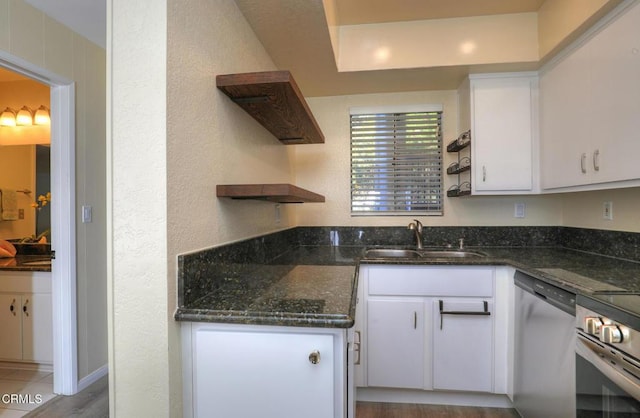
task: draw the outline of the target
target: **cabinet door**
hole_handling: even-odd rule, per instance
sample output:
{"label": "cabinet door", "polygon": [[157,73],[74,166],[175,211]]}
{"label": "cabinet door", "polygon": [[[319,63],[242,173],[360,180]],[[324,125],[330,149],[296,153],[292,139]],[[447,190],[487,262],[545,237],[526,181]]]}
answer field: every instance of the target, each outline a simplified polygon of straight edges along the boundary
{"label": "cabinet door", "polygon": [[[193,371],[194,385],[194,412],[196,417],[280,418],[291,417],[332,418],[342,414],[334,414],[334,336],[325,334],[293,334],[273,332],[253,332],[200,329],[195,334]],[[312,364],[309,355],[319,351],[319,362]]]}
{"label": "cabinet door", "polygon": [[22,303],[21,308],[23,336],[23,348],[22,355],[24,360],[47,363],[52,363],[53,359],[52,307],[52,300],[50,294],[26,294],[22,296]]}
{"label": "cabinet door", "polygon": [[424,303],[422,299],[400,298],[369,298],[367,306],[368,310],[367,327],[367,377],[369,386],[405,388],[424,388],[424,334],[425,330],[424,317]]}
{"label": "cabinet door", "polygon": [[590,95],[589,91],[590,79],[589,69],[591,58],[589,48],[585,45],[573,53],[541,76],[540,81],[540,92],[541,110],[540,114],[541,162],[541,176],[542,188],[547,190],[556,188],[587,184],[590,180],[588,166],[592,135],[589,124],[590,112]]}
{"label": "cabinet door", "polygon": [[0,352],[0,359],[13,360],[22,360],[22,338],[21,315],[21,295],[5,294],[0,294],[0,333],[1,337]]}
{"label": "cabinet door", "polygon": [[487,301],[487,311],[493,313],[493,304],[491,299],[460,299],[446,298],[433,300],[433,389],[491,392],[493,388],[493,320],[492,315],[468,315],[440,314],[440,301],[442,301],[442,310],[448,312],[484,312],[484,301]]}
{"label": "cabinet door", "polygon": [[532,110],[532,79],[528,77],[516,77],[512,78],[493,78],[472,80],[472,165],[474,170],[473,185],[473,192],[516,191],[530,191],[533,187],[533,143]]}
{"label": "cabinet door", "polygon": [[640,129],[640,53],[640,7],[636,6],[605,28],[590,41],[589,45],[592,50],[592,64],[589,68],[591,73],[592,113],[589,120],[593,137],[593,145],[589,158],[589,168],[592,172],[591,183],[599,183],[640,178],[640,165],[637,160],[640,156],[640,142],[637,137]]}

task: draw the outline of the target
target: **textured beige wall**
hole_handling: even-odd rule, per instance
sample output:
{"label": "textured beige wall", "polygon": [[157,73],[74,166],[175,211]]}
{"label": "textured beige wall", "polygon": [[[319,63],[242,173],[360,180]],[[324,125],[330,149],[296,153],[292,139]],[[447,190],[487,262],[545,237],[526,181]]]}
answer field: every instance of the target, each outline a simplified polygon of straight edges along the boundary
{"label": "textured beige wall", "polygon": [[0,50],[67,79],[75,82],[76,106],[76,212],[82,204],[93,206],[93,222],[89,224],[76,223],[77,243],[78,359],[78,375],[81,379],[107,364],[106,261],[106,226],[105,109],[105,89],[106,59],[104,50],[21,0],[0,0]]}
{"label": "textured beige wall", "polygon": [[169,106],[167,115],[169,219],[171,225],[180,225],[180,228],[169,228],[170,255],[180,253],[261,234],[293,225],[289,213],[294,207],[282,205],[282,223],[275,224],[275,204],[261,201],[221,199],[215,197],[216,184],[271,183],[293,183],[292,147],[285,146],[216,88],[215,76],[219,74],[274,70],[275,66],[232,1],[196,1],[186,8],[176,0],[175,7],[170,7],[168,46],[167,91]]}
{"label": "textured beige wall", "polygon": [[[296,183],[326,197],[326,203],[303,204],[297,210],[297,224],[305,226],[314,225],[360,225],[403,225],[408,223],[413,217],[369,216],[351,217],[350,212],[350,152],[349,107],[419,104],[443,104],[443,141],[445,145],[459,135],[456,91],[429,91],[420,92],[307,98],[308,102],[326,138],[326,144],[296,146]],[[519,196],[515,197],[494,197],[444,198],[444,216],[420,217],[425,224],[436,226],[465,225],[560,225],[562,220],[561,201],[557,196]],[[526,217],[522,219],[513,217],[515,203],[526,203]],[[445,190],[457,181],[457,177],[444,175]],[[454,154],[444,153],[444,168],[456,158]],[[508,159],[508,150],[495,150],[504,153]]]}
{"label": "textured beige wall", "polygon": [[179,325],[172,319],[177,305],[176,255],[182,253],[293,226],[293,208],[283,206],[281,224],[274,223],[274,203],[221,199],[215,198],[215,185],[229,183],[293,182],[292,149],[283,145],[215,87],[215,74],[270,70],[276,68],[232,0],[209,1],[195,0],[186,8],[181,0],[169,0],[163,7],[155,0],[134,1],[114,0],[110,2],[110,64],[111,136],[113,145],[110,154],[113,183],[113,254],[110,364],[113,371],[111,405],[117,416],[180,416],[182,411],[181,360]]}
{"label": "textured beige wall", "polygon": [[[563,209],[563,226],[635,232],[640,232],[640,188],[626,188],[622,189],[569,193],[562,195]],[[613,220],[604,220],[603,215],[603,204],[606,200],[613,203]]]}

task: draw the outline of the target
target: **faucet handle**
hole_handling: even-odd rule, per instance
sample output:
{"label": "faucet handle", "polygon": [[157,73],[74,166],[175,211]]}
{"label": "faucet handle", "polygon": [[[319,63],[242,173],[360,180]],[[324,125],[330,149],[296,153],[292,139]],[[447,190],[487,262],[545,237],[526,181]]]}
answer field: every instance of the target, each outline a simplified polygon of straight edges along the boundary
{"label": "faucet handle", "polygon": [[459,245],[459,250],[463,250],[464,248],[464,238],[460,238],[458,239]]}
{"label": "faucet handle", "polygon": [[422,224],[418,219],[414,219],[416,227],[417,227],[418,232],[422,232],[423,225]]}

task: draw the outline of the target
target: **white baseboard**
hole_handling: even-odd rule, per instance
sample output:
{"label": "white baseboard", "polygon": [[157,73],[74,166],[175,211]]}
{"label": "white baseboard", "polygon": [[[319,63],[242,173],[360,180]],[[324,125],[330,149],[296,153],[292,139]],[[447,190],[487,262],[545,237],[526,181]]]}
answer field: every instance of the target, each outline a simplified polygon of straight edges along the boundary
{"label": "white baseboard", "polygon": [[79,392],[85,389],[89,386],[108,374],[108,364],[104,365],[80,380],[78,383],[78,392]]}
{"label": "white baseboard", "polygon": [[425,391],[419,390],[391,389],[375,388],[356,388],[356,401],[399,403],[432,404],[483,407],[506,408],[514,408],[506,395],[485,393],[469,392]]}

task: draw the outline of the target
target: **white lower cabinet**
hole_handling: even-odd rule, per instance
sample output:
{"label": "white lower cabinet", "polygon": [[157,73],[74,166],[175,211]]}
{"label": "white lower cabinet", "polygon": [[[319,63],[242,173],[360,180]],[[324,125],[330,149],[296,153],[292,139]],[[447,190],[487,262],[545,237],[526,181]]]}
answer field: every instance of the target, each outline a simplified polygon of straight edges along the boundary
{"label": "white lower cabinet", "polygon": [[22,306],[21,295],[17,294],[0,294],[0,333],[2,336],[2,344],[0,344],[0,359],[8,359],[13,360],[22,359],[22,315],[21,308]]}
{"label": "white lower cabinet", "polygon": [[287,327],[280,327],[202,323],[185,323],[183,332],[185,371],[191,376],[185,376],[185,416],[202,417],[238,417],[290,418],[298,417],[323,418],[346,417],[346,364],[346,330]]}
{"label": "white lower cabinet", "polygon": [[367,303],[368,317],[368,385],[375,386],[401,388],[417,388],[422,389],[424,385],[424,355],[425,335],[424,328],[425,318],[424,300],[408,298],[370,298]]}
{"label": "white lower cabinet", "polygon": [[449,390],[493,392],[493,321],[490,315],[494,312],[492,299],[475,299],[444,298],[433,300],[433,389]]}
{"label": "white lower cabinet", "polygon": [[[361,265],[359,283],[365,287],[363,344],[363,363],[366,379],[360,386],[370,388],[421,389],[429,391],[476,392],[507,394],[509,374],[505,369],[509,338],[505,336],[505,330],[495,331],[496,324],[506,329],[509,309],[505,306],[498,308],[497,302],[507,304],[509,295],[502,290],[502,281],[507,282],[507,274],[492,266],[415,266]],[[497,275],[501,284],[496,288]]]}
{"label": "white lower cabinet", "polygon": [[0,272],[0,333],[2,337],[2,344],[0,344],[0,361],[17,361],[43,363],[52,363],[53,359],[52,307],[51,288],[51,273],[39,272]]}

